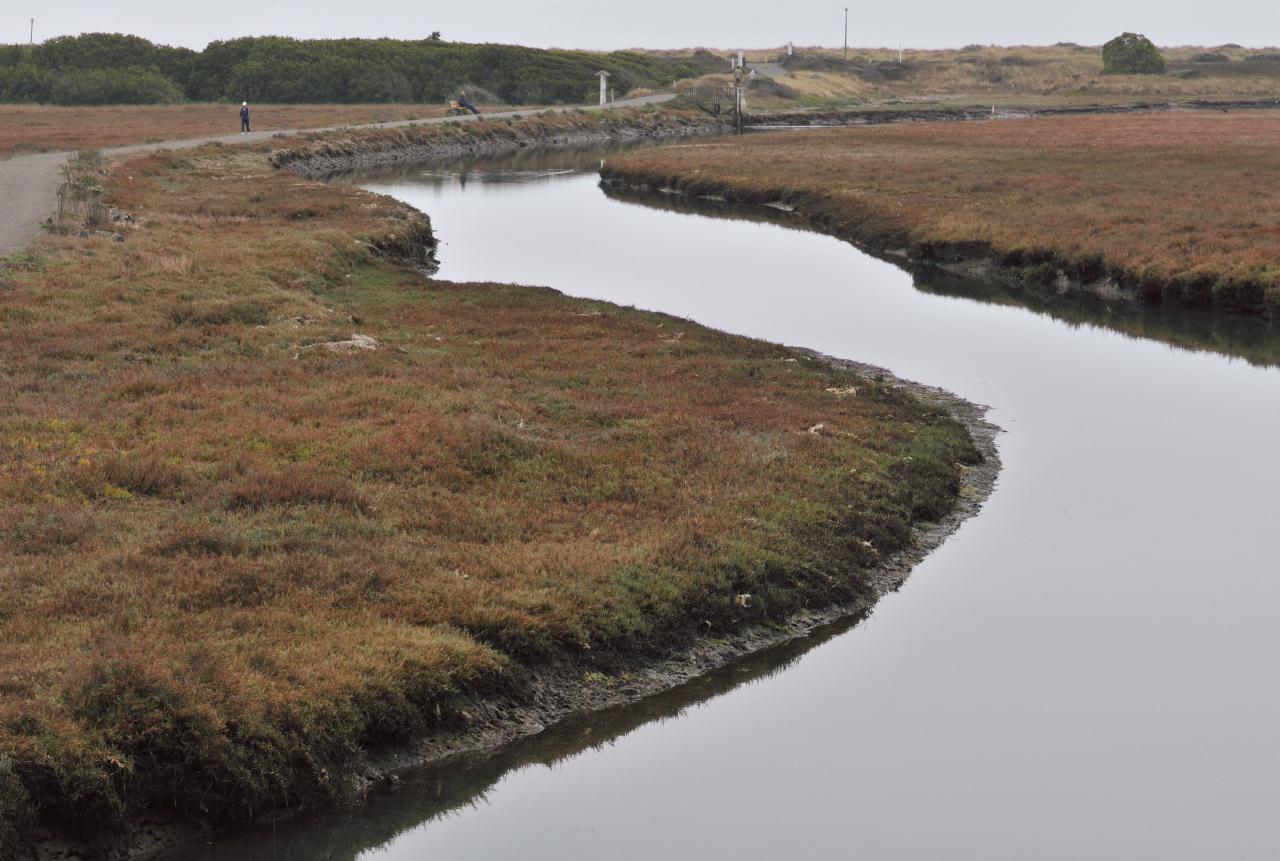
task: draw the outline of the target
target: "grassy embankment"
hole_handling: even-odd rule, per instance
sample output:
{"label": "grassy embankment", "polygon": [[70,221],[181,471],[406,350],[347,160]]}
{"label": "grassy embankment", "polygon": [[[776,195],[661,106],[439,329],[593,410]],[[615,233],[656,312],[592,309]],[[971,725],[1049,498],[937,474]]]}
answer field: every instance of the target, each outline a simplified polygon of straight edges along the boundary
{"label": "grassy embankment", "polygon": [[[788,73],[776,79],[763,76],[748,86],[748,105],[753,113],[807,109],[830,109],[862,106],[916,108],[925,106],[1050,108],[1198,99],[1280,99],[1280,53],[1270,49],[1180,47],[1160,49],[1170,65],[1166,75],[1104,75],[1100,46],[1063,45],[1055,46],[973,46],[957,50],[904,50],[901,64],[897,50],[852,48],[846,62],[840,51],[802,46],[791,59],[780,48],[746,52],[749,60],[784,64]],[[678,85],[683,87],[729,82],[732,77],[717,69],[717,73]]]}
{"label": "grassy embankment", "polygon": [[744,202],[787,201],[818,227],[886,250],[903,248],[922,260],[994,261],[1006,275],[1052,284],[1065,274],[1087,284],[1110,278],[1116,290],[1148,300],[1274,314],[1280,305],[1280,203],[1267,191],[1266,180],[1280,169],[1280,112],[1267,112],[1078,117],[989,123],[896,126],[751,136],[637,152],[609,160],[607,175],[620,181],[728,197]]}
{"label": "grassy embankment", "polygon": [[271,159],[273,166],[301,172],[327,173],[361,164],[439,156],[500,152],[596,141],[656,139],[715,133],[728,128],[697,109],[653,105],[639,108],[599,110],[576,109],[563,112],[547,110],[531,116],[487,119],[480,122],[421,124],[392,128],[301,134],[283,142]]}
{"label": "grassy embankment", "polygon": [[500,690],[518,695],[527,669],[554,660],[604,674],[705,635],[866,594],[865,569],[907,541],[913,518],[936,516],[952,506],[961,467],[978,456],[963,427],[901,392],[762,343],[725,335],[679,320],[524,287],[436,282],[386,257],[418,247],[428,223],[392,200],[271,170],[265,149],[212,148],[126,160],[100,176],[88,157],[81,177],[133,220],[81,236],[78,227],[0,265],[0,654],[0,854],[7,854],[38,818],[99,838],[119,832],[137,811],[160,806],[194,818],[229,820],[338,800],[362,748],[468,722],[452,695]]}
{"label": "grassy embankment", "polygon": [[[0,104],[0,157],[30,152],[63,151],[104,148],[129,144],[199,138],[239,132],[239,105],[191,103],[178,105],[145,105],[98,107],[64,107]],[[253,105],[253,129],[260,132],[397,121],[443,116],[447,110],[443,105],[401,104],[333,105]]]}

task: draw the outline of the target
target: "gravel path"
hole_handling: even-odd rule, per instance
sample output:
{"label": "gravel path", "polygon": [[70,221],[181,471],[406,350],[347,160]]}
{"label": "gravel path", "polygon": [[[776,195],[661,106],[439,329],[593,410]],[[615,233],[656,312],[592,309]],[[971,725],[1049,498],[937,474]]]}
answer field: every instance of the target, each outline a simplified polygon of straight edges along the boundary
{"label": "gravel path", "polygon": [[[67,158],[67,153],[44,153],[0,160],[0,258],[22,249],[40,234],[40,225],[53,211],[60,167]],[[247,135],[234,134],[167,142],[125,146],[103,150],[106,155],[126,155],[166,149],[190,148],[213,142],[236,144],[258,141],[280,134],[332,131],[343,127],[326,127],[315,129],[260,132]],[[363,125],[359,128],[393,128],[413,125],[476,120],[472,114],[457,118],[445,117]],[[669,93],[612,102],[609,108],[632,107],[662,103],[676,98]],[[490,119],[535,115],[547,109],[484,113]],[[575,107],[550,108],[557,113],[579,110]],[[588,106],[586,110],[601,110],[599,106]]]}
{"label": "gravel path", "polygon": [[0,257],[6,256],[24,247],[39,235],[41,222],[53,211],[59,168],[66,159],[66,153],[45,153],[0,161]]}
{"label": "gravel path", "polygon": [[788,72],[786,67],[777,63],[755,63],[749,62],[745,64],[749,71],[756,71],[758,75],[773,79],[779,79],[787,76]]}

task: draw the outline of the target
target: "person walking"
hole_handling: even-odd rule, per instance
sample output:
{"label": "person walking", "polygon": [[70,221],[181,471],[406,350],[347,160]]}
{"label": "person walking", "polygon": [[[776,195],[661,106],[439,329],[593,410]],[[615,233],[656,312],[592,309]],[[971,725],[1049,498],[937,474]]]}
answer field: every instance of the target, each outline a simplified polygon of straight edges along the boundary
{"label": "person walking", "polygon": [[240,111],[241,131],[242,136],[251,132],[250,125],[250,110],[247,101],[243,101]]}

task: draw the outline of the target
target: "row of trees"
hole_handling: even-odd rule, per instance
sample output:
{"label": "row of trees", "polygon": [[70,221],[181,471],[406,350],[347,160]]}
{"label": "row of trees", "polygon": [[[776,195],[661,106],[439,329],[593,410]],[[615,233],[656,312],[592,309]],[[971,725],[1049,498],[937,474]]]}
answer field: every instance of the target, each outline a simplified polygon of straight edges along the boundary
{"label": "row of trees", "polygon": [[138,37],[110,33],[55,38],[35,46],[0,46],[0,100],[67,104],[152,103],[186,100],[324,103],[335,102],[438,102],[469,84],[492,93],[507,103],[539,104],[587,101],[596,86],[593,75],[602,68],[610,71],[615,88],[659,87],[702,72],[697,58],[679,60],[627,52],[600,54],[499,45],[448,43],[437,37],[415,41],[383,39],[301,40],[277,37],[247,38],[211,43],[202,51],[158,45]]}
{"label": "row of trees", "polygon": [[56,72],[26,64],[0,69],[0,102],[33,102],[63,105],[146,104],[174,103],[182,100],[183,94],[173,81],[152,69],[139,68],[74,70],[67,72]]}

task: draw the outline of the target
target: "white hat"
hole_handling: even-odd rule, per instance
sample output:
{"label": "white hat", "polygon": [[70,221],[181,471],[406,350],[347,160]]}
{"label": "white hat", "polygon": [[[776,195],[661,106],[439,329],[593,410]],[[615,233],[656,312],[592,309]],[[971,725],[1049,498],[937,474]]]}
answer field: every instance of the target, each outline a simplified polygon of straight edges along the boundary
{"label": "white hat", "polygon": [[247,101],[243,101],[245,102],[242,102],[242,106],[247,106]]}

